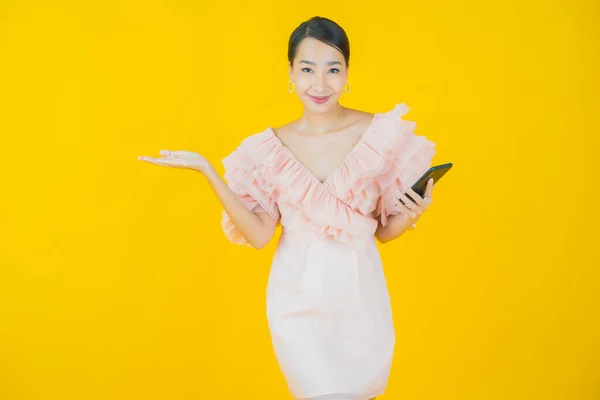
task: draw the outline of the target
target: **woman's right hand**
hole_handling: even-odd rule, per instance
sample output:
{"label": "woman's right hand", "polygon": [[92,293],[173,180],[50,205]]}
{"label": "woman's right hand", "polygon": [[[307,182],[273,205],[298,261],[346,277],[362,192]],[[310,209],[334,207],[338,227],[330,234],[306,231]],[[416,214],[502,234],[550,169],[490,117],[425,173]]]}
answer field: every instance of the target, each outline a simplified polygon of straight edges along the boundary
{"label": "woman's right hand", "polygon": [[159,154],[164,157],[157,158],[148,156],[139,156],[138,160],[149,162],[158,165],[179,168],[190,169],[206,174],[209,172],[214,171],[214,167],[200,154],[184,150],[160,150]]}
{"label": "woman's right hand", "polygon": [[274,235],[277,222],[265,212],[255,213],[248,209],[238,196],[219,175],[211,164],[201,155],[193,152],[182,150],[176,151],[160,150],[160,158],[139,155],[138,160],[144,161],[163,166],[188,169],[201,172],[211,186],[232,222],[248,243],[255,248],[263,248]]}

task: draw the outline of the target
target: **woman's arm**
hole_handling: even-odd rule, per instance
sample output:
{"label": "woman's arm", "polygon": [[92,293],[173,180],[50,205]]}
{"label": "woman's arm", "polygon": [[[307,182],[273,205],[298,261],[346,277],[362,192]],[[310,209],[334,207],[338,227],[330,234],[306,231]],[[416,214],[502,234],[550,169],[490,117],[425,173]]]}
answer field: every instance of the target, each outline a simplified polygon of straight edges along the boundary
{"label": "woman's arm", "polygon": [[404,214],[398,214],[391,217],[388,222],[387,226],[382,226],[380,222],[376,231],[375,236],[380,243],[386,243],[391,241],[399,237],[406,231],[410,228],[413,222],[404,216]]}
{"label": "woman's arm", "polygon": [[265,212],[253,212],[247,209],[239,198],[215,170],[211,167],[207,171],[202,173],[206,178],[230,219],[240,233],[252,247],[259,249],[265,247],[269,242],[273,236],[278,222],[274,220]]}
{"label": "woman's arm", "polygon": [[220,176],[209,161],[199,153],[183,150],[172,151],[168,150],[160,150],[161,157],[141,156],[137,159],[158,165],[176,168],[189,169],[201,173],[208,181],[230,219],[240,233],[252,247],[259,249],[265,246],[271,239],[278,223],[266,212],[255,212],[250,211]]}

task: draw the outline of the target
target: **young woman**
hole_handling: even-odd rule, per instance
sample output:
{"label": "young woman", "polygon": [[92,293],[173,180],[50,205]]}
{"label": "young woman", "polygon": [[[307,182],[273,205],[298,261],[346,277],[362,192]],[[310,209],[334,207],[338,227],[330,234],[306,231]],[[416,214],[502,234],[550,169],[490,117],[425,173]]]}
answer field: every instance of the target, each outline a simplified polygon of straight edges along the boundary
{"label": "young woman", "polygon": [[139,159],[159,165],[197,170],[205,176],[223,206],[222,228],[232,243],[262,248],[270,241],[278,224],[282,226],[267,285],[267,313],[274,351],[291,393],[295,399],[367,400],[385,392],[394,352],[395,336],[389,295],[375,238],[382,243],[391,242],[413,227],[431,203],[433,183],[430,179],[423,198],[409,188],[430,166],[436,144],[423,137],[414,134],[415,123],[401,118],[409,109],[404,103],[396,105],[390,112],[374,114],[344,107],[338,101],[341,95],[348,92],[349,42],[345,32],[338,24],[326,18],[314,17],[294,29],[289,41],[289,91],[295,91],[304,108],[303,116],[276,129],[272,127],[248,137],[224,160],[226,184],[205,157],[193,152],[161,150],[162,158],[143,157]]}

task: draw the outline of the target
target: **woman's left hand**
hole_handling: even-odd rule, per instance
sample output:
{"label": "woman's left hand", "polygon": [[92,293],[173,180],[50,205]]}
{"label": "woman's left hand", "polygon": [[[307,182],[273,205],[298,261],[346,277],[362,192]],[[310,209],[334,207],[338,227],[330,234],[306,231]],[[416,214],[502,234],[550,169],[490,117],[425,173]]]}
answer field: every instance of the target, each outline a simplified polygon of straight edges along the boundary
{"label": "woman's left hand", "polygon": [[[395,203],[401,213],[405,215],[413,225],[428,208],[432,202],[433,178],[429,178],[423,198],[409,187],[407,193],[411,198],[407,197],[405,194],[401,194],[399,199],[395,199]],[[410,199],[414,199],[414,202]]]}

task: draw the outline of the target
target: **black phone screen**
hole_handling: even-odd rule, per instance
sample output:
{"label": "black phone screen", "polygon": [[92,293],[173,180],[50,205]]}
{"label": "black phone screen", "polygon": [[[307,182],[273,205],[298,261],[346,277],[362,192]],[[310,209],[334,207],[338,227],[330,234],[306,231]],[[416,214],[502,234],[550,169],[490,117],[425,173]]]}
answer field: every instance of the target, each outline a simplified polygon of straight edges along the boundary
{"label": "black phone screen", "polygon": [[[412,188],[419,196],[424,197],[425,192],[428,180],[432,177],[434,185],[443,176],[449,171],[453,164],[451,163],[447,163],[431,167],[428,171],[427,171],[413,184]],[[412,199],[409,194],[404,194],[407,196]]]}

